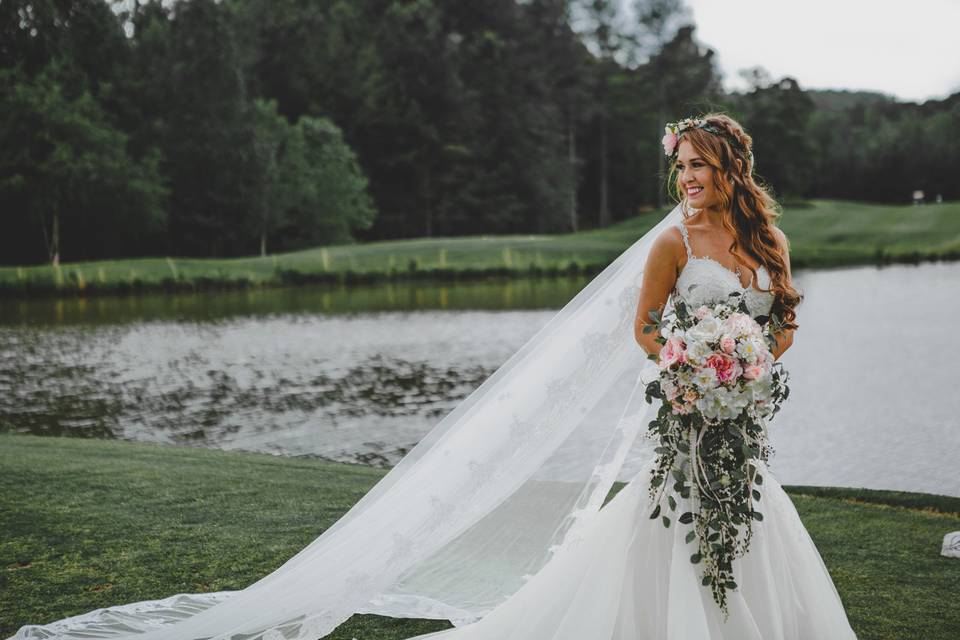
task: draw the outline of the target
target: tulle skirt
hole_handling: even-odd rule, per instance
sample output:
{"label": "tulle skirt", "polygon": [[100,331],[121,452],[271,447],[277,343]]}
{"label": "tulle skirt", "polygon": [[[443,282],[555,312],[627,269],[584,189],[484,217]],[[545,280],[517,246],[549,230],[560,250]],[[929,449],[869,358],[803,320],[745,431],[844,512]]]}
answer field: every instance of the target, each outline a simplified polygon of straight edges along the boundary
{"label": "tulle skirt", "polygon": [[[830,575],[788,495],[763,463],[762,500],[757,504],[765,519],[755,522],[749,551],[734,561],[734,573],[739,587],[728,592],[729,616],[725,621],[708,588],[701,585],[703,565],[689,562],[696,545],[683,539],[691,527],[673,522],[667,529],[659,519],[650,520],[651,506],[648,490],[649,468],[645,468],[587,523],[579,538],[564,547],[518,591],[475,623],[419,636],[412,640],[685,640],[844,640],[856,638]],[[682,513],[686,500],[678,505],[677,513]]]}

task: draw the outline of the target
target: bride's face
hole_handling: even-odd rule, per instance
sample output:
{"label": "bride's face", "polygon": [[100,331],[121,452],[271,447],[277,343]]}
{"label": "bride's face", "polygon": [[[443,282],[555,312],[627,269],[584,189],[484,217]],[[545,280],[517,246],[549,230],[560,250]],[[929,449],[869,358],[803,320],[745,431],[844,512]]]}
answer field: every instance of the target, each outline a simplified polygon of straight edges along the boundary
{"label": "bride's face", "polygon": [[707,209],[720,204],[714,180],[715,169],[704,160],[689,141],[682,140],[679,145],[676,166],[677,178],[681,192],[685,195],[690,205],[698,209]]}

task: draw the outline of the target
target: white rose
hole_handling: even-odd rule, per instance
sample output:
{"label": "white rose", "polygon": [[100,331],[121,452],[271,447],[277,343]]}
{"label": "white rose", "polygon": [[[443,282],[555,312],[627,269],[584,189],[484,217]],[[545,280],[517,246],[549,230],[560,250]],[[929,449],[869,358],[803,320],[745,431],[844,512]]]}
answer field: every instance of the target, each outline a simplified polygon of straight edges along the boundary
{"label": "white rose", "polygon": [[690,337],[694,340],[702,340],[706,342],[712,342],[718,340],[722,332],[722,324],[716,317],[707,317],[700,321],[687,332]]}

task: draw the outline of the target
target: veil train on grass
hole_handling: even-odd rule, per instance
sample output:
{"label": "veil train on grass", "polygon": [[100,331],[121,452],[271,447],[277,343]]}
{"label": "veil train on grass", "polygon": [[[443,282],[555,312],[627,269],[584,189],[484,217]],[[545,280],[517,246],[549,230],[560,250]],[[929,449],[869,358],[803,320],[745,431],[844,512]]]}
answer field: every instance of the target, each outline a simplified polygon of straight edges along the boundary
{"label": "veil train on grass", "polygon": [[440,422],[343,517],[275,571],[242,590],[189,594],[101,609],[42,626],[24,626],[13,638],[180,640],[295,640],[322,638],[355,613],[374,613],[394,617],[448,619],[458,626],[476,620],[512,594],[599,510],[613,483],[619,478],[626,459],[650,454],[638,438],[657,409],[644,401],[639,374],[651,364],[634,339],[634,319],[645,262],[653,242],[664,229],[683,220],[680,204],[591,281],[534,336]]}

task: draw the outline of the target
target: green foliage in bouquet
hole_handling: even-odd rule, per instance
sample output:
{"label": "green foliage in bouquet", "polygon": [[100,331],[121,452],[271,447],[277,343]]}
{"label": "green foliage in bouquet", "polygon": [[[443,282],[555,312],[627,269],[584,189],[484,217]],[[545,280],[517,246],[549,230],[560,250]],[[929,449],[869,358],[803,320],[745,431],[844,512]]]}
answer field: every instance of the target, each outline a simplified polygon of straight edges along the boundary
{"label": "green foliage in bouquet", "polygon": [[676,299],[672,313],[662,318],[655,310],[649,314],[654,324],[644,326],[644,332],[661,331],[656,341],[664,347],[659,356],[649,355],[660,367],[660,376],[646,385],[646,402],[663,401],[655,419],[649,423],[648,434],[658,442],[649,488],[654,507],[649,518],[660,518],[664,526],[669,528],[673,519],[691,527],[684,540],[697,545],[689,560],[695,564],[703,563],[702,585],[711,588],[713,599],[728,618],[727,591],[738,587],[733,572],[733,560],[749,551],[753,522],[764,519],[756,505],[760,501],[763,478],[758,462],[768,460],[774,451],[767,439],[765,420],[772,418],[788,395],[787,372],[773,358],[774,335],[783,328],[777,315],[752,318],[740,293],[732,293],[731,302],[701,307],[692,314],[682,299]]}

